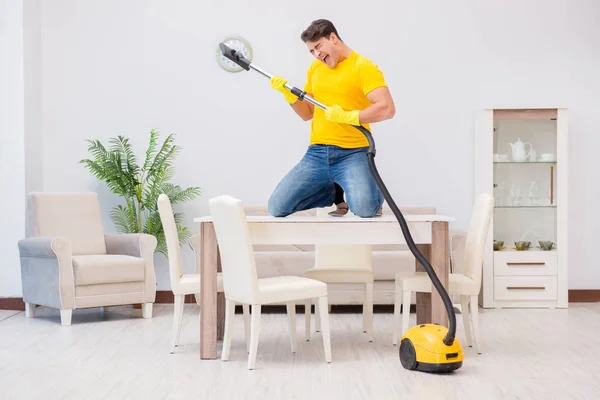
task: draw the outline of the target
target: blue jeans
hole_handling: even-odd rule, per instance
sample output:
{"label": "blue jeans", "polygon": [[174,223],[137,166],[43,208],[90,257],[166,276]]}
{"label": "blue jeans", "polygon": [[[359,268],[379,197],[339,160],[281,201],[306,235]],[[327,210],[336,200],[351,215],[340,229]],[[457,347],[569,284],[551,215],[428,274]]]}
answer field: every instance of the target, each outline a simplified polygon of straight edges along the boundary
{"label": "blue jeans", "polygon": [[342,187],[346,195],[346,201],[351,212],[360,217],[374,217],[382,206],[384,198],[370,170],[367,157],[367,148],[345,149],[337,146],[323,145],[310,145],[301,160],[288,172],[277,186],[269,199],[268,206],[269,212],[275,217],[283,217],[295,212],[314,208],[331,206],[334,202],[335,196],[335,183]]}

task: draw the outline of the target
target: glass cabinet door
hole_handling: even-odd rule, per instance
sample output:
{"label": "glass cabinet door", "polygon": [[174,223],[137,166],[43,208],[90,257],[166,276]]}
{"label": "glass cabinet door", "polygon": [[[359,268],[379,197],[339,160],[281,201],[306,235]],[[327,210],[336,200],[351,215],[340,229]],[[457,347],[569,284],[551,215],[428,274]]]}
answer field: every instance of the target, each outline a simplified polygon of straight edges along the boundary
{"label": "glass cabinet door", "polygon": [[495,208],[494,223],[494,251],[553,251],[559,245],[556,241],[557,167],[557,120],[550,115],[534,117],[521,117],[516,113],[494,113],[493,150],[493,169]]}

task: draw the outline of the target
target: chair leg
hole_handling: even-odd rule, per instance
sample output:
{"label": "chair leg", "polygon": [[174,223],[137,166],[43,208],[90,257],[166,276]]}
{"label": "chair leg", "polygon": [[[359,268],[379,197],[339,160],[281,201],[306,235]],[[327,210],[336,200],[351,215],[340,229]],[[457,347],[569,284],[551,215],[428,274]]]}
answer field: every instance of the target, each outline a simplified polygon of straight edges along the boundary
{"label": "chair leg", "polygon": [[184,302],[184,295],[175,295],[174,298],[173,321],[172,338],[171,349],[170,353],[174,353],[179,341],[180,334],[181,330],[183,316]]}
{"label": "chair leg", "polygon": [[286,304],[290,333],[290,340],[292,353],[296,353],[296,321],[295,302],[289,302]]}
{"label": "chair leg", "polygon": [[252,305],[251,326],[251,339],[250,352],[248,362],[248,369],[254,369],[255,367],[257,355],[259,336],[260,328],[261,306],[260,304]]}
{"label": "chair leg", "polygon": [[321,319],[320,315],[321,315],[320,311],[320,307],[318,305],[318,301],[315,305],[315,324],[316,332],[320,332],[321,330]]}
{"label": "chair leg", "polygon": [[310,298],[305,300],[305,335],[306,341],[310,341],[310,336],[311,316],[311,300]]}
{"label": "chair leg", "polygon": [[463,319],[464,328],[466,336],[468,346],[472,348],[472,339],[470,323],[469,310],[468,305],[469,307],[469,295],[461,295],[461,311]]}
{"label": "chair leg", "polygon": [[60,312],[61,321],[61,325],[65,326],[69,326],[71,325],[72,315],[72,311],[71,309],[67,309],[65,310],[61,309]]}
{"label": "chair leg", "polygon": [[362,313],[362,329],[363,333],[367,333],[367,324],[368,326],[367,317],[368,310],[367,301],[368,303],[367,296],[368,298],[367,289],[367,283],[365,283],[365,288],[363,296]]}
{"label": "chair leg", "polygon": [[402,312],[402,329],[403,335],[408,331],[409,327],[410,305],[411,296],[412,292],[410,290],[407,290],[403,291],[403,298],[402,305],[403,303]]}
{"label": "chair leg", "polygon": [[151,319],[152,317],[153,303],[144,303],[143,305],[142,303],[142,308],[143,318],[146,319]]}
{"label": "chair leg", "polygon": [[331,352],[330,333],[329,324],[328,301],[328,296],[318,297],[318,307],[320,310],[320,314],[322,333],[324,348],[325,359],[327,363],[331,363]]}
{"label": "chair leg", "polygon": [[249,352],[250,348],[250,306],[247,304],[242,304],[244,320],[245,331],[246,341],[247,352]]}
{"label": "chair leg", "polygon": [[363,303],[363,332],[367,332],[367,337],[369,342],[373,341],[372,333],[373,335],[373,282],[367,282],[365,285],[365,299]]}
{"label": "chair leg", "polygon": [[222,355],[221,357],[222,361],[227,361],[229,357],[230,350],[232,337],[232,327],[233,317],[235,313],[235,302],[234,302],[226,298],[225,324],[222,351]]}
{"label": "chair leg", "polygon": [[34,318],[35,316],[36,305],[32,303],[25,303],[25,308],[26,313],[25,313],[27,318]]}
{"label": "chair leg", "polygon": [[480,331],[479,323],[478,306],[478,296],[476,295],[471,296],[470,306],[471,316],[473,324],[473,328],[477,353],[480,354],[482,353],[482,347]]}
{"label": "chair leg", "polygon": [[394,315],[393,338],[393,344],[394,346],[398,345],[399,341],[399,337],[401,322],[401,314],[400,314],[402,306],[402,280],[396,280],[395,285],[395,294]]}

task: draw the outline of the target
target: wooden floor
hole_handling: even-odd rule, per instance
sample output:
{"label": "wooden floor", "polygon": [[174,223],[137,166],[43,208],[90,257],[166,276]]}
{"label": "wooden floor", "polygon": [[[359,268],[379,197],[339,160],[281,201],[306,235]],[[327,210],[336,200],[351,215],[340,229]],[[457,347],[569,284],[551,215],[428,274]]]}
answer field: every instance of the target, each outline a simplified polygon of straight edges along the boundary
{"label": "wooden floor", "polygon": [[[246,370],[247,354],[245,350],[242,315],[236,315],[231,361],[224,363],[219,360],[203,361],[199,359],[198,327],[198,307],[192,304],[186,306],[181,338],[182,345],[176,354],[169,354],[173,305],[154,305],[154,319],[141,319],[141,311],[128,307],[111,307],[103,313],[98,309],[75,310],[71,327],[61,327],[57,310],[38,308],[36,319],[27,319],[23,312],[0,311],[0,399],[20,399],[311,399],[599,399],[600,392],[600,303],[571,303],[569,310],[481,310],[480,317],[483,334],[483,354],[477,355],[474,349],[463,346],[466,352],[464,366],[453,374],[437,375],[404,370],[400,365],[397,348],[391,345],[392,314],[374,314],[374,343],[367,342],[362,332],[360,314],[331,313],[332,364],[324,363],[321,336],[313,333],[311,342],[304,341],[304,314],[297,314],[298,349],[296,355],[290,352],[286,314],[265,313],[262,318],[257,370]],[[464,331],[459,323],[458,337],[464,344]]]}

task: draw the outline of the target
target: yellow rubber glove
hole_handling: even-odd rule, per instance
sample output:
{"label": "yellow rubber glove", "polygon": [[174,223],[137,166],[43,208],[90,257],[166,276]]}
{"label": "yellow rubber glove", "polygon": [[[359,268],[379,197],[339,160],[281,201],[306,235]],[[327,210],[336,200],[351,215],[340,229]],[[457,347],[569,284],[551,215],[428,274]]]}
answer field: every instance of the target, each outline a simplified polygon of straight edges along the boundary
{"label": "yellow rubber glove", "polygon": [[278,91],[283,94],[286,100],[289,104],[291,104],[298,100],[298,97],[293,94],[283,86],[288,82],[285,79],[279,76],[273,76],[271,80],[271,84],[272,88]]}
{"label": "yellow rubber glove", "polygon": [[342,123],[359,126],[360,125],[359,118],[359,110],[346,111],[338,105],[334,105],[326,108],[325,113],[325,118],[330,121],[338,123]]}

